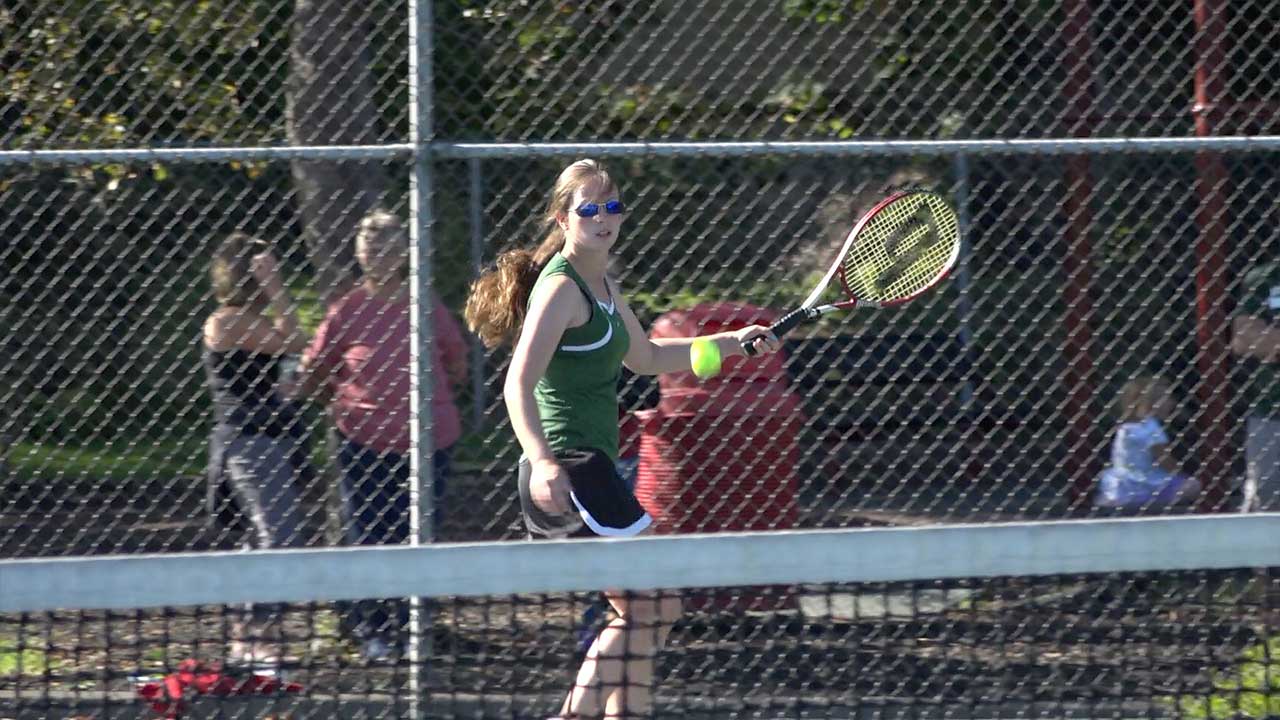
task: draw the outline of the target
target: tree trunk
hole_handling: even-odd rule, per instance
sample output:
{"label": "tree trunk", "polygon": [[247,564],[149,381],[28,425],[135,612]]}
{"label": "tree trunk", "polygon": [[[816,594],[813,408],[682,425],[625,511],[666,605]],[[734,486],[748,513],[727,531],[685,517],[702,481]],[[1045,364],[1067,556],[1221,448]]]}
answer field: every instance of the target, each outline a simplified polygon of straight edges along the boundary
{"label": "tree trunk", "polygon": [[[379,113],[375,101],[375,82],[370,67],[368,19],[364,15],[367,4],[345,0],[295,0],[290,45],[287,121],[289,140],[294,145],[328,145],[373,144],[378,142]],[[308,257],[314,269],[317,292],[326,305],[346,292],[357,280],[352,244],[359,219],[383,199],[388,180],[381,163],[365,161],[293,160],[291,169]]]}

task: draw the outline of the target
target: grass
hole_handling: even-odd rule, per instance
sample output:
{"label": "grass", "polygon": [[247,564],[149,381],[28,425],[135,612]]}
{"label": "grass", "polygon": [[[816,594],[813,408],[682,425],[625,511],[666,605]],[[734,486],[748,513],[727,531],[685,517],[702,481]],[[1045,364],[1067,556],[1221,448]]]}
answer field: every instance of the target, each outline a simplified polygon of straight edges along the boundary
{"label": "grass", "polygon": [[14,443],[5,458],[9,467],[19,477],[42,477],[52,475],[122,480],[141,477],[173,477],[201,475],[204,471],[206,448],[204,438],[146,439],[143,444],[124,440],[108,443],[76,447],[26,442]]}
{"label": "grass", "polygon": [[40,675],[56,667],[57,663],[49,657],[40,649],[20,646],[14,638],[10,637],[0,636],[0,678],[11,678],[22,675],[29,676]]}
{"label": "grass", "polygon": [[[102,395],[118,392],[113,386],[102,388],[94,386],[69,386],[35,408],[28,408],[33,417],[26,423],[31,440],[14,442],[3,456],[8,469],[17,477],[80,477],[107,480],[122,480],[134,478],[197,476],[203,474],[207,451],[207,414],[202,376],[197,380],[176,375],[166,380],[173,387],[159,396],[194,398],[192,406],[180,408],[173,423],[165,427],[144,429],[145,435],[126,433],[108,436],[117,408],[104,405]],[[177,323],[166,331],[172,336],[184,337],[209,308],[201,293],[177,293],[165,317],[192,319],[187,323]],[[290,286],[298,307],[300,323],[309,334],[315,331],[324,314],[316,293],[302,277]],[[152,349],[163,361],[157,366],[198,370],[199,359],[191,345],[185,342],[157,342]],[[174,287],[202,286],[207,282],[201,273],[187,272]]]}

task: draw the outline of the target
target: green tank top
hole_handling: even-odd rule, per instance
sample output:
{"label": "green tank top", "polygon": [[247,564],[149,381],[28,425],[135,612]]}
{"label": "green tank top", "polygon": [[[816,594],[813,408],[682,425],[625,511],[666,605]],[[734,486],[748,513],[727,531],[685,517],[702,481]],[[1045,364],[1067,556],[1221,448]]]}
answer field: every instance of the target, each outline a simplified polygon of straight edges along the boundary
{"label": "green tank top", "polygon": [[565,331],[544,375],[535,386],[535,398],[544,433],[551,449],[590,448],[601,450],[616,462],[619,453],[618,386],[623,359],[629,348],[629,335],[612,298],[606,303],[596,299],[583,279],[563,256],[556,253],[542,270],[534,289],[549,277],[564,275],[572,279],[586,297],[592,312],[588,323]]}

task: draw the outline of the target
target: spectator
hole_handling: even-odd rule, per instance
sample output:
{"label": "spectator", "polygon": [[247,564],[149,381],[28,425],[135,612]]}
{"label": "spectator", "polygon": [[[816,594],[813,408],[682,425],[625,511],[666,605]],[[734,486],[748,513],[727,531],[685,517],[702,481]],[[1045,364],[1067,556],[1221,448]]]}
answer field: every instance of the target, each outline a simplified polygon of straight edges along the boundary
{"label": "spectator", "polygon": [[[287,355],[302,352],[307,341],[299,330],[295,308],[278,271],[278,263],[263,242],[235,232],[216,249],[211,266],[211,280],[218,306],[204,321],[202,340],[202,358],[214,407],[215,421],[209,444],[210,497],[229,496],[251,527],[251,546],[258,548],[304,545],[301,535],[302,515],[294,475],[305,469],[306,446],[301,423],[280,382],[280,367]],[[254,666],[279,662],[280,606],[256,605],[233,624],[230,661]]]}
{"label": "spectator", "polygon": [[1245,458],[1246,469],[1241,510],[1247,512],[1280,510],[1280,381],[1277,365],[1280,360],[1280,330],[1276,326],[1280,313],[1280,263],[1263,263],[1245,273],[1242,283],[1242,294],[1232,325],[1232,352],[1242,359],[1249,378],[1245,391],[1250,403],[1246,424]]}
{"label": "spectator", "polygon": [[1178,464],[1169,451],[1169,439],[1163,426],[1174,407],[1172,392],[1167,383],[1155,377],[1139,377],[1125,384],[1121,393],[1119,407],[1121,422],[1112,440],[1111,465],[1101,473],[1095,504],[1104,507],[1135,508],[1170,505],[1194,500],[1200,492],[1200,484],[1194,479],[1180,474]]}
{"label": "spectator", "polygon": [[[1280,374],[1277,365],[1280,361],[1280,330],[1276,327],[1280,314],[1280,262],[1266,262],[1257,265],[1246,272],[1242,281],[1242,294],[1232,325],[1232,352],[1241,359],[1248,378],[1245,391],[1250,403],[1246,424],[1245,458],[1246,463],[1241,512],[1267,512],[1280,510]],[[1262,587],[1269,625],[1277,624],[1276,610],[1280,605],[1280,583],[1274,573],[1265,568],[1257,568],[1255,577]]]}
{"label": "spectator", "polygon": [[[409,540],[410,338],[407,235],[396,216],[378,211],[362,219],[356,240],[356,257],[363,273],[362,283],[333,304],[304,355],[300,391],[305,397],[323,389],[330,397],[329,406],[338,441],[337,462],[340,468],[341,517],[347,541],[352,544],[400,544]],[[450,385],[462,383],[467,373],[466,345],[460,326],[437,296],[432,298],[433,367],[443,371],[433,372],[433,476],[437,527],[441,518],[440,503],[449,472],[451,449],[461,435],[461,420]],[[367,661],[390,659],[400,647],[403,627],[408,623],[408,607],[403,601],[357,603],[344,611],[343,628],[356,636]]]}

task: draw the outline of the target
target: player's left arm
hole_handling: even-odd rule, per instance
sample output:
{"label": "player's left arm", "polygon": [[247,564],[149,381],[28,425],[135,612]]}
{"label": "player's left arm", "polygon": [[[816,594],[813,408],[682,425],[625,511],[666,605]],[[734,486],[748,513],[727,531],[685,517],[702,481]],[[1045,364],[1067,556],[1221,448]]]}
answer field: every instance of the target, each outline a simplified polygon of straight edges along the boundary
{"label": "player's left arm", "polygon": [[[689,346],[696,338],[665,338],[651,339],[623,296],[615,281],[607,279],[614,299],[630,338],[630,346],[623,363],[635,374],[650,375],[691,370],[691,360]],[[716,343],[723,357],[744,356],[743,343],[758,336],[766,338],[762,351],[767,352],[776,351],[780,345],[766,327],[754,325],[743,329],[701,336]]]}

